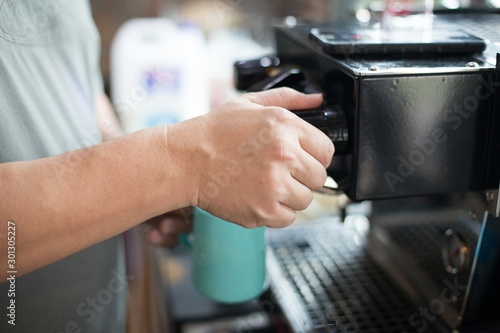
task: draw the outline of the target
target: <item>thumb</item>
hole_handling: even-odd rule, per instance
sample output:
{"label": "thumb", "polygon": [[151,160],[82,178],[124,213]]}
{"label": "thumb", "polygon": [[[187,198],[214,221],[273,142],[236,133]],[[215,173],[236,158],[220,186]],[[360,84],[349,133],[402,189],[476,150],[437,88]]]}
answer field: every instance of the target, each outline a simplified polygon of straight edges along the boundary
{"label": "thumb", "polygon": [[318,107],[322,102],[323,98],[321,94],[304,94],[290,88],[283,87],[255,93],[251,93],[241,96],[252,103],[264,106],[270,106],[281,107],[290,110],[308,109]]}

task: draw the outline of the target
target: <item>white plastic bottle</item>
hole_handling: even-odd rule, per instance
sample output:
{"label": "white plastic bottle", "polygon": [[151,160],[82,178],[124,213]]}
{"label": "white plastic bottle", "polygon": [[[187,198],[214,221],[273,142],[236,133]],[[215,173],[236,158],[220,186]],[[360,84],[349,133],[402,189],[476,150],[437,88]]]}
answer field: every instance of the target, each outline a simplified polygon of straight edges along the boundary
{"label": "white plastic bottle", "polygon": [[111,98],[125,131],[129,133],[143,128],[180,121],[209,112],[209,84],[206,61],[206,47],[202,32],[192,27],[186,32],[169,19],[163,18],[142,18],[127,21],[118,31],[113,42],[111,50]]}

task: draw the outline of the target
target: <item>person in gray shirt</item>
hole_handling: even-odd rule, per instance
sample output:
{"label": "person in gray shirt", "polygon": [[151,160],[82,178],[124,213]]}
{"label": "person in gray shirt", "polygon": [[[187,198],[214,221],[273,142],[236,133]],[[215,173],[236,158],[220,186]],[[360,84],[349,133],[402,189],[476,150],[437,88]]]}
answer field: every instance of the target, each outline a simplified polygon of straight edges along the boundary
{"label": "person in gray shirt", "polygon": [[[0,0],[0,277],[1,332],[124,332],[125,322],[126,276],[121,233],[142,222],[183,207],[199,207],[217,216],[248,228],[263,226],[284,227],[293,222],[296,210],[306,209],[312,199],[312,191],[322,186],[334,151],[331,141],[319,130],[301,120],[286,109],[316,108],[322,101],[321,95],[306,95],[286,88],[244,95],[203,116],[179,123],[156,127],[121,136],[109,102],[105,96],[99,66],[99,39],[87,0]],[[153,243],[171,245],[184,225],[174,225],[167,234],[156,229],[148,236]],[[223,172],[231,177],[216,194],[205,185],[213,183],[213,176]]]}

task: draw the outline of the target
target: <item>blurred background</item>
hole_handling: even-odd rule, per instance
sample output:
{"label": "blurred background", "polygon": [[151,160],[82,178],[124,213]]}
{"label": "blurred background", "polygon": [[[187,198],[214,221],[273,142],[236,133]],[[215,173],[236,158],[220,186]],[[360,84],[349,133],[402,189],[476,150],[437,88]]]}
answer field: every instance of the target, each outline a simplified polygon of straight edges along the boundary
{"label": "blurred background", "polygon": [[[250,1],[240,0],[145,0],[141,1],[125,0],[92,0],[93,15],[101,35],[102,43],[102,54],[101,65],[106,85],[109,90],[110,72],[110,50],[113,39],[120,26],[129,19],[137,17],[167,17],[179,23],[188,21],[196,24],[203,30],[208,42],[214,34],[230,30],[244,30],[249,34],[259,43],[265,47],[270,46],[272,42],[270,27],[281,18],[292,16],[309,21],[327,20],[330,16],[329,5],[336,1],[326,0],[316,0],[312,1],[304,0],[254,0]],[[353,5],[351,0],[344,3]]]}
{"label": "blurred background", "polygon": [[[158,17],[164,16],[179,20],[192,20],[201,25],[208,39],[213,32],[221,30],[238,28],[247,30],[260,43],[268,47],[272,41],[270,28],[272,24],[291,15],[301,21],[321,21],[346,20],[355,17],[361,20],[368,21],[373,18],[373,13],[383,9],[384,0],[216,0],[144,0],[140,1],[130,0],[91,0],[94,17],[102,38],[102,54],[101,65],[106,84],[109,86],[110,65],[110,47],[113,39],[119,27],[127,20],[136,17]],[[500,6],[500,0],[435,0],[435,8],[457,9],[461,6]]]}

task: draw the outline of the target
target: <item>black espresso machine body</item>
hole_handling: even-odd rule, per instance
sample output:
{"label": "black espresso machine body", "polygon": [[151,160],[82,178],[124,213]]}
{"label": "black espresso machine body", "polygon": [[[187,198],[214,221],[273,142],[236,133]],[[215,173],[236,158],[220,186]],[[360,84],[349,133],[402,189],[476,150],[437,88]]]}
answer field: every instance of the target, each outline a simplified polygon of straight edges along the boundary
{"label": "black espresso machine body", "polygon": [[[435,27],[462,28],[488,41],[488,47],[483,53],[466,54],[328,55],[310,39],[310,30],[322,24],[276,28],[277,55],[261,63],[278,68],[278,73],[253,85],[249,90],[259,90],[282,86],[287,86],[307,92],[323,92],[324,108],[343,112],[342,133],[338,142],[342,144],[327,172],[338,184],[338,189],[355,202],[368,200],[381,207],[380,214],[370,215],[369,252],[417,302],[420,310],[442,306],[430,314],[438,313],[443,325],[438,331],[483,332],[500,332],[500,286],[500,227],[498,190],[500,181],[500,90],[497,54],[500,50],[500,16],[494,14],[446,15],[436,18]],[[433,209],[448,212],[456,209],[469,211],[468,216],[451,218],[455,223],[432,221],[435,215],[412,213],[413,206],[402,207],[413,199],[434,202]],[[425,322],[431,320],[425,312],[409,317],[410,326],[420,332],[418,319]],[[385,331],[371,327],[373,332]],[[261,73],[277,72],[267,69]]]}
{"label": "black espresso machine body", "polygon": [[488,151],[493,139],[492,105],[494,97],[496,75],[494,62],[481,55],[417,55],[355,56],[333,57],[321,51],[310,39],[309,32],[312,26],[277,29],[277,55],[283,65],[297,66],[324,93],[327,105],[341,106],[348,118],[350,149],[349,154],[336,158],[329,171],[352,200],[359,200],[481,191],[498,187],[498,165],[500,150]]}

